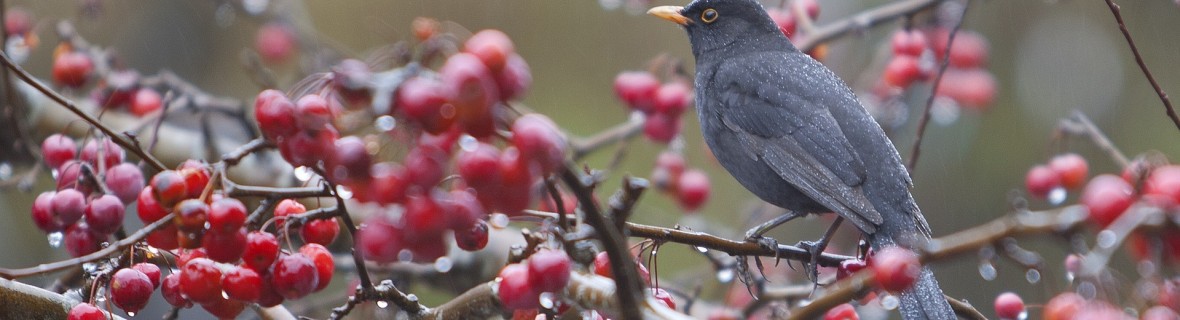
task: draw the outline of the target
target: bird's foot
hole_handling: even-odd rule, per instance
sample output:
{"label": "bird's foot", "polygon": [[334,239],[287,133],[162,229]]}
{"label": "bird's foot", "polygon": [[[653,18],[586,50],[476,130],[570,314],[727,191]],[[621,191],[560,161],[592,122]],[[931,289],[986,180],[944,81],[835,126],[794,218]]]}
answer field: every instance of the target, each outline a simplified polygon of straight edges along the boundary
{"label": "bird's foot", "polygon": [[826,241],[800,241],[795,246],[805,250],[809,253],[810,257],[807,261],[803,262],[805,272],[809,280],[818,285],[818,259],[819,257],[825,249],[826,245]]}
{"label": "bird's foot", "polygon": [[777,266],[780,260],[778,248],[779,243],[776,239],[768,237],[753,233],[753,230],[747,232],[746,236],[745,241],[754,243],[758,244],[761,248],[765,250],[769,250],[775,252],[774,259],[775,257],[775,265]]}

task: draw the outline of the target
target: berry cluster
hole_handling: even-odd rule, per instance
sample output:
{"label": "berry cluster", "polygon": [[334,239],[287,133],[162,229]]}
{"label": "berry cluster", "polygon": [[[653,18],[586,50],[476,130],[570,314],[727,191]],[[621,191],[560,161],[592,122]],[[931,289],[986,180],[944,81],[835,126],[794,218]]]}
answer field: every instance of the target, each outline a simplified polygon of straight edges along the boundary
{"label": "berry cluster", "polygon": [[696,169],[687,170],[685,160],[679,152],[668,150],[658,155],[655,166],[651,175],[651,179],[658,190],[674,196],[680,206],[688,212],[695,212],[707,201],[711,190],[709,178],[704,171]]}
{"label": "berry cluster", "polygon": [[614,83],[614,90],[617,97],[623,101],[630,110],[640,112],[645,115],[644,132],[645,136],[654,141],[662,143],[668,143],[679,134],[683,125],[681,116],[691,103],[693,95],[692,89],[686,80],[680,79],[675,79],[662,84],[658,78],[650,72],[644,71],[625,71],[616,76]]}
{"label": "berry cluster", "polygon": [[1026,188],[1033,197],[1040,199],[1047,199],[1056,204],[1064,201],[1066,189],[1077,189],[1085,183],[1089,172],[1088,165],[1084,158],[1077,154],[1070,153],[1054,156],[1047,165],[1038,165],[1029,170],[1026,176]]}
{"label": "berry cluster", "polygon": [[93,91],[91,95],[99,104],[105,108],[117,110],[125,109],[134,115],[141,117],[154,113],[162,108],[162,95],[155,89],[141,85],[141,77],[139,73],[133,70],[110,71]]}
{"label": "berry cluster", "polygon": [[[890,41],[892,55],[882,73],[881,81],[873,88],[873,94],[866,96],[877,103],[869,103],[870,107],[882,107],[898,103],[902,93],[916,83],[933,80],[943,58],[947,59],[947,67],[935,92],[934,119],[941,123],[947,123],[955,120],[961,107],[979,111],[985,110],[994,100],[997,88],[994,77],[985,67],[988,56],[988,41],[980,34],[970,31],[961,31],[956,34],[948,56],[947,45],[949,30],[946,26],[934,25],[926,27],[896,30]],[[896,122],[901,122],[899,117]]]}
{"label": "berry cluster", "polygon": [[144,186],[143,173],[136,165],[124,162],[124,150],[109,139],[91,139],[79,151],[74,140],[61,134],[55,134],[45,139],[42,144],[43,156],[46,165],[53,169],[57,183],[56,191],[47,191],[37,195],[31,210],[33,220],[39,229],[50,234],[51,244],[58,245],[63,233],[66,249],[73,256],[82,256],[99,250],[101,243],[122,227],[125,205],[131,202]]}
{"label": "berry cluster", "polygon": [[505,308],[514,310],[523,309],[535,309],[541,306],[540,295],[547,292],[561,293],[569,282],[571,269],[571,260],[563,250],[543,249],[532,254],[525,262],[510,264],[504,267],[498,275],[496,291],[498,297]]}

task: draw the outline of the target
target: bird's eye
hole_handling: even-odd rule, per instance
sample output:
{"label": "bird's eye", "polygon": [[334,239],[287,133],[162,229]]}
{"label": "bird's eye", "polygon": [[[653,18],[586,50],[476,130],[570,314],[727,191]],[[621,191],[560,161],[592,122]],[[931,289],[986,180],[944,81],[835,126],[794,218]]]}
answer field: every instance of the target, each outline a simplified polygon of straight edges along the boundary
{"label": "bird's eye", "polygon": [[718,17],[719,15],[715,9],[710,8],[702,12],[701,16],[701,20],[706,23],[711,23],[715,21]]}

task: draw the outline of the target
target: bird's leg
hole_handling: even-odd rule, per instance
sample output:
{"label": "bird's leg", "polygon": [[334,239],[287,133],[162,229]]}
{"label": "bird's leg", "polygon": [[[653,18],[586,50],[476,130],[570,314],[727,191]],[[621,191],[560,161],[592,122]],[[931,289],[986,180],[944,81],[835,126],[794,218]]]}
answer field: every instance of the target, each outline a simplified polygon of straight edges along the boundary
{"label": "bird's leg", "polygon": [[768,238],[761,236],[765,233],[782,224],[794,219],[806,215],[806,213],[797,211],[788,211],[788,212],[763,223],[748,230],[745,235],[745,240],[749,242],[753,242],[757,243],[764,248],[771,250],[775,250],[776,254],[776,266],[778,262],[777,249],[778,244],[776,239]]}
{"label": "bird's leg", "polygon": [[810,259],[809,263],[805,265],[805,269],[809,278],[818,285],[818,258],[826,248],[830,241],[841,224],[845,219],[841,216],[837,216],[833,223],[826,231],[821,238],[814,242],[808,241],[801,241],[796,245],[806,250],[810,253]]}

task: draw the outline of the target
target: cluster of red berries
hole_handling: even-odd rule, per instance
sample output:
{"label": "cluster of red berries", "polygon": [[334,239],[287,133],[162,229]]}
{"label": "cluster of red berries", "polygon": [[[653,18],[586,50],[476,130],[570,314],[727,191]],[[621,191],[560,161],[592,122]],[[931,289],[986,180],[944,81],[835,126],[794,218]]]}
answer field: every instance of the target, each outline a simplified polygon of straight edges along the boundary
{"label": "cluster of red berries", "polygon": [[693,95],[691,86],[684,79],[676,79],[662,84],[656,76],[646,71],[625,71],[616,76],[613,87],[616,94],[631,110],[645,114],[644,135],[655,142],[668,143],[680,133],[683,125],[681,116],[691,103]]}
{"label": "cluster of red berries", "polygon": [[[130,267],[118,269],[110,278],[109,287],[110,299],[114,304],[132,316],[146,306],[154,290],[161,286],[161,270],[159,266],[151,263],[144,262],[135,264]],[[92,303],[81,303],[73,307],[66,318],[73,320],[102,320],[107,318],[102,310]]]}
{"label": "cluster of red berries", "polygon": [[[45,139],[41,145],[45,164],[54,171],[57,182],[57,190],[43,192],[37,196],[31,209],[33,221],[39,229],[52,235],[62,235],[67,251],[76,258],[100,250],[100,244],[112,234],[121,229],[126,205],[131,202],[144,186],[143,173],[136,165],[124,162],[124,150],[109,139],[91,139],[79,151],[74,140],[61,134],[55,134]],[[103,194],[97,187],[105,184],[108,194]],[[103,180],[92,182],[91,177]]]}
{"label": "cluster of red berries", "polygon": [[1089,172],[1087,161],[1079,155],[1072,153],[1068,153],[1056,156],[1050,160],[1048,164],[1035,166],[1028,171],[1025,182],[1027,191],[1034,197],[1040,199],[1050,198],[1050,202],[1059,203],[1064,200],[1064,190],[1069,189],[1077,189],[1085,183]]}
{"label": "cluster of red berries", "polygon": [[533,253],[525,262],[509,264],[501,270],[497,279],[496,290],[497,295],[504,307],[511,310],[528,309],[535,309],[541,307],[540,294],[547,292],[561,294],[569,281],[572,265],[569,257],[563,250],[543,249]]}
{"label": "cluster of red berries", "polygon": [[891,40],[893,56],[884,69],[882,80],[888,87],[904,89],[919,81],[925,81],[931,79],[941,58],[946,57],[949,61],[949,67],[942,77],[936,95],[948,98],[965,107],[981,110],[991,104],[994,99],[996,91],[995,79],[984,67],[988,57],[988,41],[980,34],[969,31],[960,31],[956,36],[947,58],[947,43],[949,31],[942,27],[932,27],[922,30],[897,30]]}
{"label": "cluster of red berries", "polygon": [[97,86],[91,95],[97,103],[105,108],[118,110],[124,108],[135,116],[144,116],[160,110],[163,102],[161,94],[153,88],[141,86],[139,73],[133,70],[110,71]]}
{"label": "cluster of red berries", "polygon": [[707,201],[711,190],[709,178],[704,171],[696,169],[687,170],[685,160],[679,152],[668,150],[658,155],[655,166],[651,175],[651,179],[658,190],[668,194],[674,195],[680,206],[688,212],[695,212]]}

